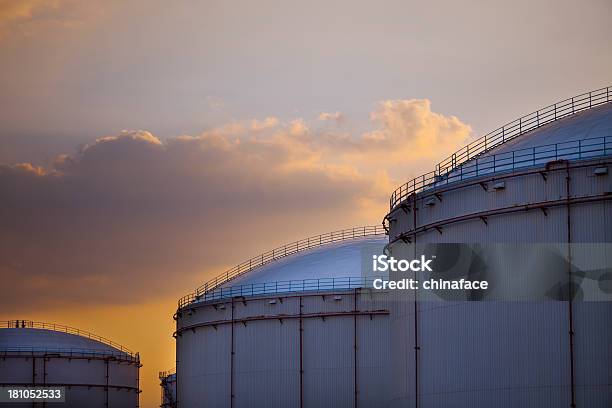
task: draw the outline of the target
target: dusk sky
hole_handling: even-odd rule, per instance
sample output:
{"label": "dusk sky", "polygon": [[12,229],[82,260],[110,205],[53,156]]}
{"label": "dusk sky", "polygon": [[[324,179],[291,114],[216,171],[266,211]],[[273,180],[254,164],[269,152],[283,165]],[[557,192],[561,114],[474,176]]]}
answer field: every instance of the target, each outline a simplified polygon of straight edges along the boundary
{"label": "dusk sky", "polygon": [[431,167],[473,138],[533,110],[579,93],[610,85],[612,69],[612,4],[611,0],[479,1],[277,1],[152,1],[0,0],[0,273],[4,286],[0,300],[0,319],[29,319],[67,324],[103,335],[142,353],[142,407],[159,405],[158,371],[174,367],[173,319],[177,299],[229,266],[285,242],[341,228],[381,223],[393,188]]}

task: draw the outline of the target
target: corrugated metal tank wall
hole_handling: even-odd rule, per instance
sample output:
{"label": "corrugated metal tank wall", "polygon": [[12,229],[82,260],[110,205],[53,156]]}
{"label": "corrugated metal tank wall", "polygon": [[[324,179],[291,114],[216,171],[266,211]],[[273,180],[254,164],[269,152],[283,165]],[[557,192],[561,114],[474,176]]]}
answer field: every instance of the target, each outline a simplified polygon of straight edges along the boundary
{"label": "corrugated metal tank wall", "polygon": [[177,313],[177,361],[178,403],[180,407],[339,407],[376,406],[388,396],[388,382],[385,375],[389,367],[389,348],[388,306],[383,293],[357,289],[358,290],[294,294],[248,298],[236,298],[215,302],[192,304]]}
{"label": "corrugated metal tank wall", "polygon": [[171,374],[167,373],[160,373],[161,399],[160,408],[176,408],[176,389],[177,385],[176,380],[176,374],[174,373]]}
{"label": "corrugated metal tank wall", "polygon": [[[61,404],[67,408],[98,407],[137,407],[139,392],[138,383],[140,363],[132,358],[118,354],[114,355],[100,351],[88,353],[83,350],[68,350],[30,351],[12,349],[8,350],[0,350],[0,385],[30,386],[39,385],[51,386],[56,385],[66,388],[66,402]],[[23,402],[15,405],[15,407],[24,407]],[[5,330],[29,330],[27,329],[1,329]],[[11,407],[10,403],[1,406]],[[41,402],[35,406],[44,406]],[[50,348],[58,347],[50,344]]]}
{"label": "corrugated metal tank wall", "polygon": [[[138,376],[136,367],[132,364],[111,359],[108,360],[108,381],[111,386],[106,390],[106,360],[94,359],[76,355],[60,357],[47,355],[23,356],[10,356],[0,353],[0,385],[49,385],[58,384],[66,387],[66,402],[61,405],[68,408],[97,407],[138,407],[137,380]],[[15,404],[15,407],[23,407],[24,403]],[[9,403],[2,406],[11,407]]]}
{"label": "corrugated metal tank wall", "polygon": [[[522,302],[514,301],[458,302],[454,301],[391,302],[392,379],[391,406],[406,407],[555,407],[570,406],[572,393],[569,324],[569,304],[565,301]],[[598,201],[570,203],[569,226],[567,204],[555,205],[550,202],[567,199],[566,163],[558,163],[548,168],[533,169],[460,183],[436,190],[437,197],[427,190],[408,200],[407,207],[395,209],[390,215],[390,239],[412,231],[416,219],[417,228],[429,225],[427,230],[417,230],[416,243],[546,243],[567,242],[569,230],[572,242],[612,242],[612,202],[606,198],[612,193],[612,176],[594,176],[594,168],[612,165],[609,159],[569,163],[570,198],[599,197]],[[574,398],[577,407],[612,407],[612,302],[573,302],[571,307],[574,333]],[[489,213],[484,220],[476,215],[480,212],[499,210],[503,208],[513,208],[512,212],[494,215]],[[491,185],[504,180],[505,188],[496,191]],[[459,222],[446,222],[455,218],[472,214]]]}

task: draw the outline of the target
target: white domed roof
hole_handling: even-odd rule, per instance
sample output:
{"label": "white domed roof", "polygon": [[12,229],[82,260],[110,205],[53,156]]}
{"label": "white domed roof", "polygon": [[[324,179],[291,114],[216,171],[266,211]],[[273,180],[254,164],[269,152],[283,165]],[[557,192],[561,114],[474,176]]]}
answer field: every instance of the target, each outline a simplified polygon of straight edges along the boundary
{"label": "white domed roof", "polygon": [[542,166],[549,162],[562,159],[569,160],[582,160],[612,155],[612,103],[608,103],[589,109],[555,121],[511,139],[459,165],[430,185],[426,186],[425,190],[476,177],[512,171],[537,166]]}
{"label": "white domed roof", "polygon": [[43,326],[53,326],[42,323],[34,322],[26,322],[26,327],[21,327],[21,320],[17,324],[13,324],[0,328],[0,351],[53,351],[90,352],[109,354],[118,354],[118,353],[131,355],[131,353],[122,347],[111,342],[94,335],[84,332],[79,331],[80,335],[67,332],[76,330],[59,325],[57,330],[46,328],[39,328]]}
{"label": "white domed roof", "polygon": [[326,245],[312,249],[303,251],[269,263],[231,280],[223,284],[222,287],[227,287],[239,285],[246,285],[282,281],[293,281],[309,279],[327,279],[353,277],[362,277],[362,262],[371,262],[372,253],[380,254],[388,241],[386,236],[381,236],[359,238]]}
{"label": "white domed roof", "polygon": [[372,254],[381,254],[387,242],[386,232],[382,225],[350,228],[334,231],[292,242],[249,259],[237,265],[202,285],[193,292],[179,299],[178,304],[180,309],[192,303],[238,296],[253,296],[277,293],[360,288],[366,286],[372,277],[363,275],[372,260]]}
{"label": "white domed roof", "polygon": [[612,103],[607,103],[598,107],[592,108],[554,122],[510,140],[499,146],[490,150],[486,155],[490,155],[547,145],[603,137],[612,137]]}
{"label": "white domed roof", "polygon": [[413,195],[452,183],[487,175],[546,165],[551,162],[562,160],[570,161],[592,159],[612,155],[612,87],[606,87],[578,95],[545,107],[506,124],[471,142],[437,164],[434,170],[408,181],[397,188],[390,197],[390,206],[391,210]]}

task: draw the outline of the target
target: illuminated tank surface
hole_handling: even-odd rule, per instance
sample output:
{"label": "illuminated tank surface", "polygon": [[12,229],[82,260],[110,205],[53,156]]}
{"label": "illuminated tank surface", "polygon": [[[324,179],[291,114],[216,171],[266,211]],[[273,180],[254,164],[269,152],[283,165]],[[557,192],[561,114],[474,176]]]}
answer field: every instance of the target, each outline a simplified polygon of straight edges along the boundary
{"label": "illuminated tank surface", "polygon": [[506,142],[498,147],[492,149],[487,155],[495,154],[539,146],[608,136],[612,136],[612,104],[604,104],[604,105],[587,110],[549,124]]}
{"label": "illuminated tank surface", "polygon": [[95,351],[113,353],[120,353],[121,351],[98,341],[84,337],[68,333],[42,329],[20,328],[7,328],[0,331],[0,350],[15,348],[19,348],[37,351],[43,351],[52,349],[59,350],[72,350]]}
{"label": "illuminated tank surface", "polygon": [[[60,405],[67,408],[138,407],[140,390],[139,377],[140,359],[139,355],[108,339],[71,327],[50,323],[21,320],[0,321],[0,386],[31,387],[35,386],[60,387],[65,391],[65,401]],[[46,404],[41,402],[34,404],[42,406]]]}
{"label": "illuminated tank surface", "polygon": [[269,282],[311,279],[326,279],[335,278],[358,277],[362,275],[362,262],[371,262],[369,255],[373,251],[381,252],[387,242],[386,236],[363,238],[326,245],[318,248],[304,251],[272,262],[231,280],[223,285],[225,287],[239,285],[245,285]]}
{"label": "illuminated tank surface", "polygon": [[178,407],[332,407],[376,406],[389,390],[385,375],[389,368],[388,306],[383,294],[370,291],[362,277],[362,269],[371,263],[373,253],[381,253],[388,240],[381,225],[333,232],[291,243],[248,260],[230,271],[246,271],[206,291],[181,299],[175,317],[177,322],[176,399]]}
{"label": "illuminated tank surface", "polygon": [[[396,257],[409,256],[427,246],[441,248],[497,248],[499,263],[482,266],[482,253],[469,259],[469,272],[478,271],[494,277],[498,297],[478,301],[452,300],[423,291],[390,302],[391,353],[389,406],[429,408],[454,407],[586,407],[606,408],[612,406],[612,303],[610,299],[610,250],[612,243],[612,117],[611,88],[603,88],[549,106],[509,123],[472,142],[438,164],[430,173],[407,182],[394,192],[390,200],[390,211],[385,218],[389,229],[389,252]],[[535,281],[550,272],[552,262],[559,262],[552,268],[563,278],[542,283],[541,296],[533,295]],[[522,265],[530,255],[534,260],[527,274],[521,275],[522,268],[511,268],[514,263]],[[456,270],[440,268],[436,273],[446,279],[457,279]],[[545,250],[552,247],[563,249],[553,257],[544,259]],[[605,260],[604,268],[589,269],[594,259]]]}

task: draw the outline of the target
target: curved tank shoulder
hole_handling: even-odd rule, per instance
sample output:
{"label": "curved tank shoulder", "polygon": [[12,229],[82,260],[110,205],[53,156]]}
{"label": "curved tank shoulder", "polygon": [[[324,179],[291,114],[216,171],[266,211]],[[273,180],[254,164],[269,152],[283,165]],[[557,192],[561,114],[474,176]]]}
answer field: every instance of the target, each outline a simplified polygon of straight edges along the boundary
{"label": "curved tank shoulder", "polygon": [[526,133],[516,138],[510,140],[497,147],[490,150],[486,155],[491,155],[541,146],[546,145],[550,145],[581,140],[608,137],[612,137],[612,103],[608,103],[603,105],[578,113],[551,123]]}
{"label": "curved tank shoulder", "polygon": [[193,292],[179,299],[177,308],[181,309],[194,302],[208,301],[237,296],[250,296],[289,292],[306,292],[314,290],[351,289],[363,287],[364,282],[372,276],[364,276],[362,272],[362,258],[367,255],[370,262],[372,253],[380,254],[387,242],[386,231],[383,225],[373,225],[337,230],[291,242],[263,253],[240,263],[202,285]]}
{"label": "curved tank shoulder", "polygon": [[607,103],[572,115],[527,132],[519,136],[506,141],[499,145],[477,155],[453,168],[444,175],[436,176],[431,184],[423,187],[423,191],[427,191],[433,187],[439,187],[473,178],[541,166],[560,160],[575,161],[600,158],[612,155],[612,103]]}
{"label": "curved tank shoulder", "polygon": [[435,165],[434,169],[399,186],[390,197],[390,211],[413,195],[449,184],[481,176],[510,172],[531,167],[542,167],[554,162],[565,162],[598,159],[612,155],[612,87],[605,87],[563,100],[520,117],[472,141]]}
{"label": "curved tank shoulder", "polygon": [[293,281],[311,279],[330,279],[362,276],[363,262],[370,262],[372,253],[381,253],[387,241],[387,237],[383,235],[376,237],[357,238],[353,240],[324,245],[316,248],[300,252],[269,263],[251,271],[244,275],[235,278],[223,284],[222,287],[227,287],[239,285],[245,285],[281,281]]}
{"label": "curved tank shoulder", "polygon": [[35,351],[52,349],[61,350],[81,350],[111,352],[121,352],[112,347],[92,339],[72,334],[44,329],[20,328],[8,328],[0,330],[0,350],[5,349],[17,348],[28,349]]}
{"label": "curved tank shoulder", "polygon": [[132,356],[132,352],[117,344],[96,335],[65,326],[37,322],[19,321],[8,322],[0,328],[0,351],[13,351],[17,352],[26,351],[31,352],[48,351],[86,353],[118,354]]}
{"label": "curved tank shoulder", "polygon": [[133,353],[121,346],[102,337],[74,328],[57,324],[22,320],[0,321],[0,386],[36,387],[42,385],[64,387],[62,393],[65,398],[65,408],[95,407],[138,407],[141,390],[139,384],[141,361],[138,353]]}

